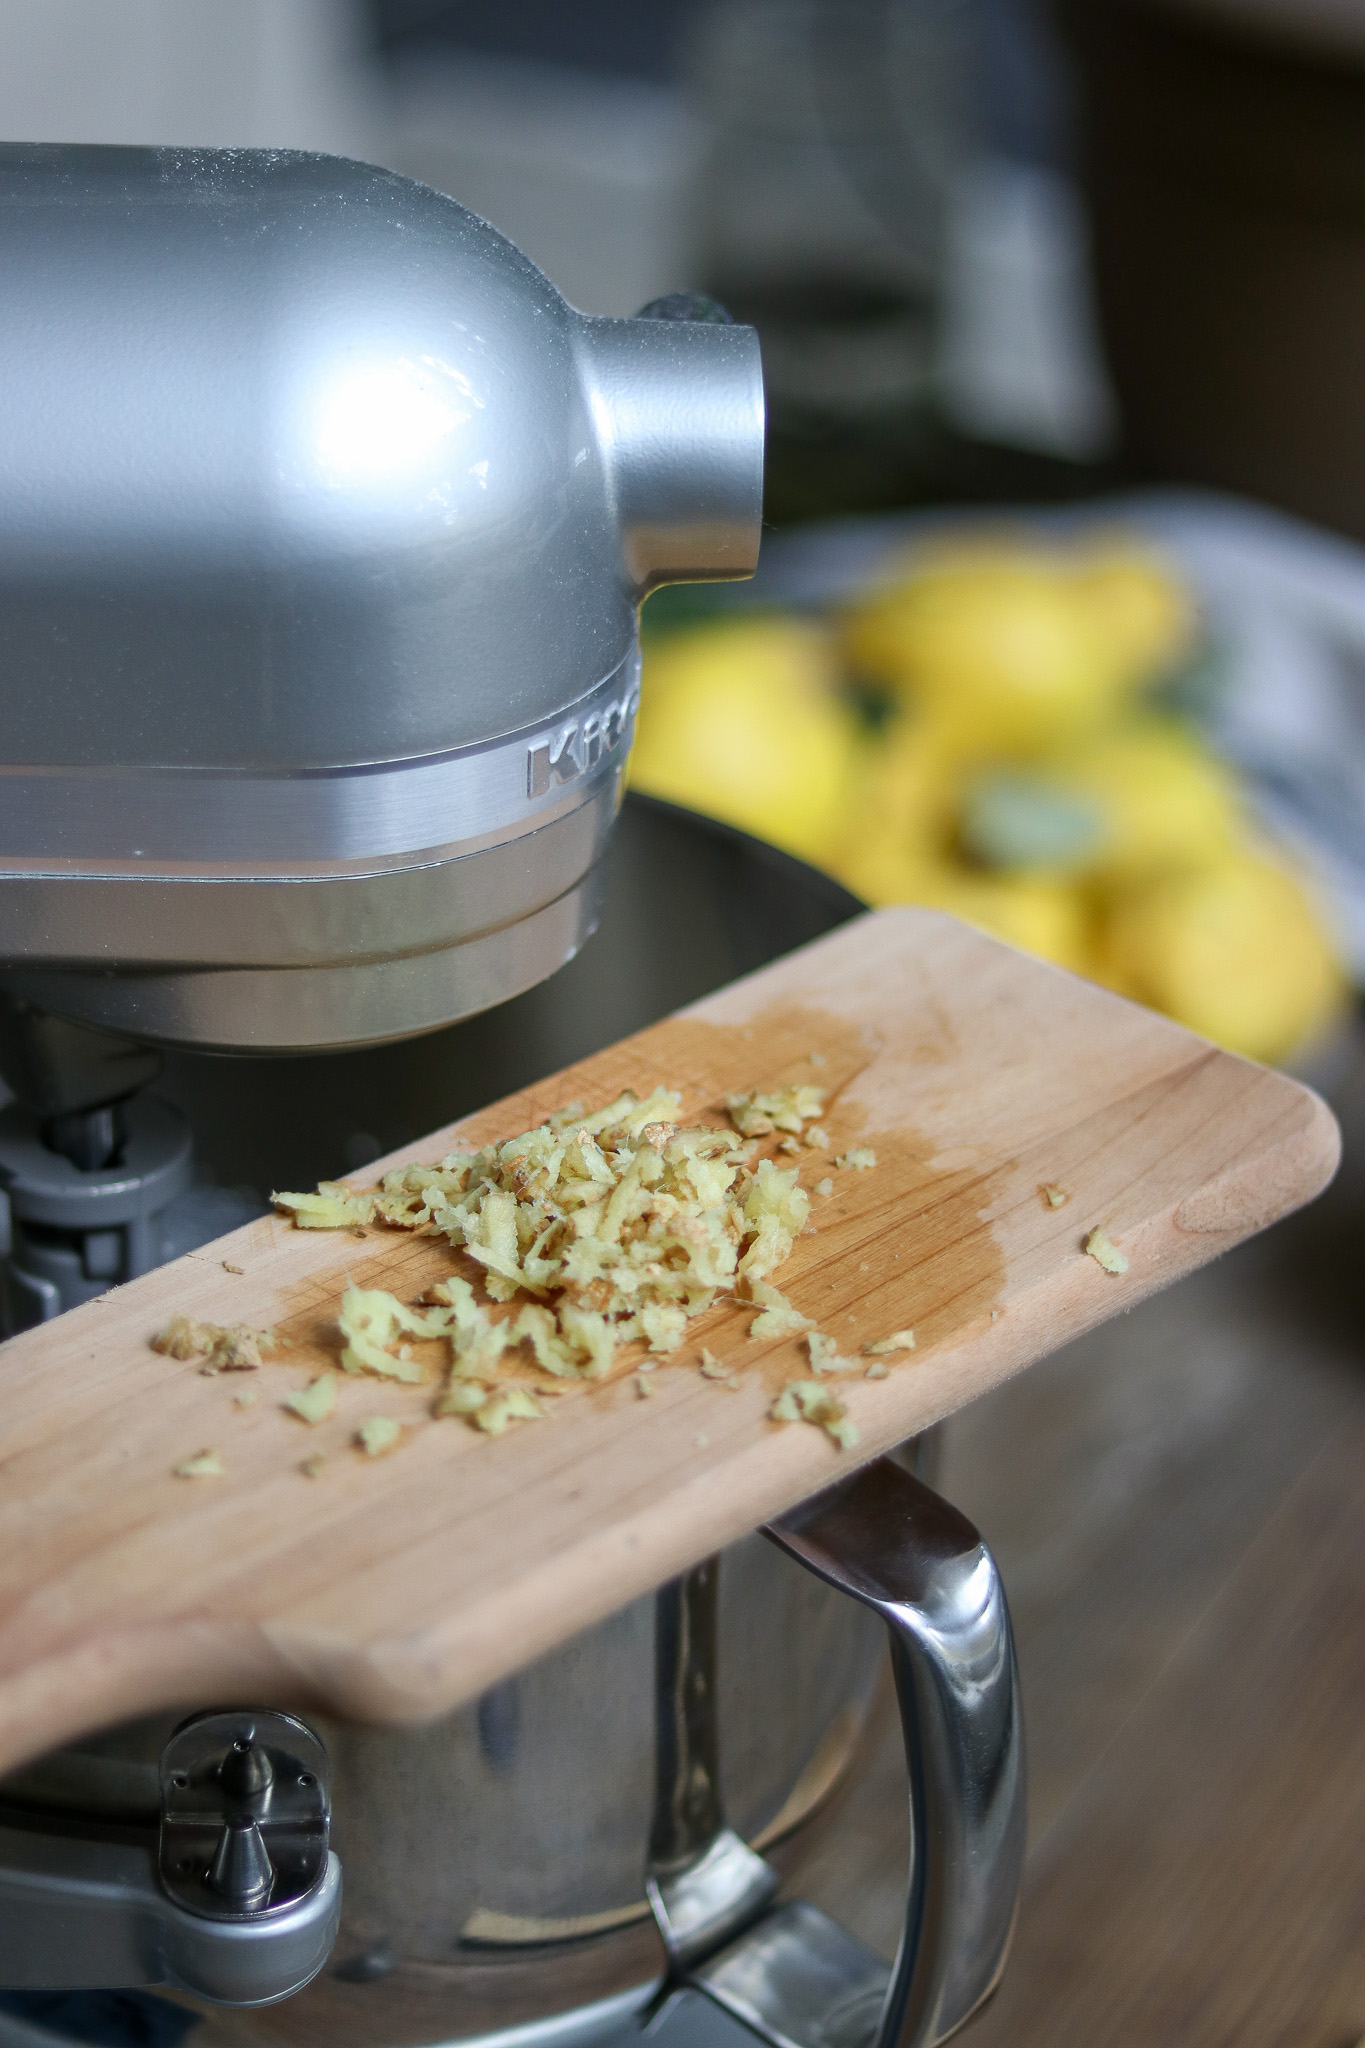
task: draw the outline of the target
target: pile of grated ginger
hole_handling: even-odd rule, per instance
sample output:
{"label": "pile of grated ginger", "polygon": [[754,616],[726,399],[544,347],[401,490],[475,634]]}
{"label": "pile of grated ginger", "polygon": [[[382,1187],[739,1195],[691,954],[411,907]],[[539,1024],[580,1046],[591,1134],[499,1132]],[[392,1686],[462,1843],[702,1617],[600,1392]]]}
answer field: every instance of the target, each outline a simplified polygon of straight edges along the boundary
{"label": "pile of grated ginger", "polygon": [[[886,1354],[914,1349],[913,1332],[895,1331],[851,1361],[771,1283],[809,1219],[810,1197],[799,1183],[799,1168],[759,1154],[764,1138],[788,1155],[829,1150],[820,1117],[826,1093],[806,1083],[727,1096],[728,1128],[682,1123],[680,1094],[660,1086],[643,1101],[630,1091],[590,1114],[576,1103],[504,1143],[392,1170],[370,1191],[324,1181],[314,1193],[275,1193],[272,1201],[302,1229],[356,1229],[375,1224],[442,1237],[479,1266],[484,1299],[458,1274],[441,1280],[411,1306],[386,1290],[348,1286],[340,1304],[341,1370],[416,1385],[431,1376],[411,1344],[440,1340],[448,1359],[433,1413],[461,1417],[491,1435],[547,1414],[546,1396],[612,1375],[626,1346],[644,1346],[634,1368],[637,1391],[649,1394],[654,1366],[683,1347],[688,1325],[724,1297],[753,1312],[747,1335],[756,1341],[800,1335],[808,1352],[808,1374],[785,1385],[768,1410],[774,1420],[811,1422],[847,1449],[858,1435],[830,1379],[853,1371],[884,1377]],[[178,1357],[200,1356],[207,1372],[255,1367],[274,1335],[197,1323],[180,1315],[153,1342]],[[326,1371],[286,1404],[305,1422],[324,1421],[336,1405],[337,1374]],[[834,1160],[836,1169],[874,1168],[875,1154],[861,1147]],[[739,1384],[705,1349],[698,1360],[704,1376]],[[546,1376],[533,1382],[511,1376],[520,1358]],[[398,1438],[380,1431],[384,1450]]]}

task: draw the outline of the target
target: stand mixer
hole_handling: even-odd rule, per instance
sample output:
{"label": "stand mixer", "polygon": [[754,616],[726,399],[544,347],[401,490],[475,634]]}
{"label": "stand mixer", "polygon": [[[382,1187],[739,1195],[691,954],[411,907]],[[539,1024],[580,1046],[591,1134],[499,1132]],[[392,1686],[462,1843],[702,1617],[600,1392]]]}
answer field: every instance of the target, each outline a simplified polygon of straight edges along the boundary
{"label": "stand mixer", "polygon": [[[761,520],[763,405],[757,338],[708,301],[677,295],[626,321],[580,316],[494,229],[425,187],[365,166],[298,153],[23,147],[0,148],[1,686],[0,1069],[15,1098],[0,1114],[8,1327],[49,1318],[243,1220],[239,1198],[195,1183],[189,1120],[150,1092],[164,1048],[271,1055],[402,1041],[488,1010],[553,975],[594,930],[638,696],[638,605],[660,583],[751,574]],[[318,1979],[302,2029],[389,2043],[497,2034],[568,2044],[665,2031],[677,2042],[904,2048],[945,2038],[996,1983],[1008,1941],[1024,1843],[1022,1750],[1008,1614],[992,1560],[968,1523],[886,1460],[724,1559],[725,1605],[712,1559],[517,1680],[424,1732],[316,1731],[286,1713],[206,1702],[179,1727],[130,1726],[0,1781],[0,1987],[168,1986],[208,2007],[272,2006]],[[899,1961],[890,1969],[811,1905],[773,1902],[778,1873],[751,1845],[795,1811],[833,1733],[865,1720],[881,1623],[889,1629],[909,1765],[915,1853]],[[460,1922],[456,1840],[468,1862],[523,1872],[527,1955],[612,1935],[562,1913],[590,1864],[633,1898],[606,1920],[633,1933],[604,1972],[578,1967],[576,2012],[548,2017],[541,1987],[513,2009],[446,1990]],[[561,1704],[575,1699],[604,1760],[587,1823],[569,1813]],[[720,1724],[755,1760],[731,1827],[721,1801]],[[332,1788],[356,1918],[325,1978],[341,1919],[341,1865],[330,1841]],[[419,1988],[390,2009],[361,1987],[394,1981],[399,1934]],[[539,1710],[544,1749],[519,1730]]]}
{"label": "stand mixer", "polygon": [[[0,252],[7,308],[0,326],[0,611],[3,802],[0,806],[0,1067],[19,1101],[0,1138],[14,1227],[10,1322],[32,1322],[191,1246],[198,1219],[173,1212],[191,1184],[188,1132],[137,1093],[157,1071],[149,1042],[235,1050],[317,1049],[411,1036],[491,1006],[555,971],[592,930],[638,695],[638,605],[660,583],[753,573],[761,518],[763,407],[757,336],[682,294],[631,320],[582,317],[495,230],[432,190],[378,169],[300,153],[9,146],[0,152]],[[202,1238],[241,1219],[218,1211]]]}

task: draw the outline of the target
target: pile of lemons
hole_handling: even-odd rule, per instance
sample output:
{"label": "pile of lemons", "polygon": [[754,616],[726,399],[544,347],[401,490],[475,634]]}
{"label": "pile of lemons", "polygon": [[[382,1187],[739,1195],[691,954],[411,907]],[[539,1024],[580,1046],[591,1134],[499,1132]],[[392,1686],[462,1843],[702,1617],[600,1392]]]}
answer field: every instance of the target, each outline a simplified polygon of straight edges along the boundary
{"label": "pile of lemons", "polygon": [[1327,1027],[1345,989],[1326,928],[1302,879],[1254,827],[1233,776],[1171,708],[1168,684],[1199,648],[1197,611],[1178,576],[1139,545],[1119,537],[1056,546],[1003,535],[921,546],[865,596],[830,618],[751,613],[655,635],[647,630],[643,697],[630,776],[634,786],[733,823],[829,871],[871,904],[918,903],[946,909],[1014,944],[1160,1009],[1223,1046],[1271,1062],[1296,1054]]}

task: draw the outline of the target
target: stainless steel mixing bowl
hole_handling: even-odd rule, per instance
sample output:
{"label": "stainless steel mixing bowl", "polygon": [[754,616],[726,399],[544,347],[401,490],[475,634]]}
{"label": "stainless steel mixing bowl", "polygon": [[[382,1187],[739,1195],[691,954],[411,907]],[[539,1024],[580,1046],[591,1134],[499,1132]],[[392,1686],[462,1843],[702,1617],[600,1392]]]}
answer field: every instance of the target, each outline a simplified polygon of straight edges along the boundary
{"label": "stainless steel mixing bowl", "polygon": [[[853,1533],[874,1573],[857,1583],[829,1569],[793,1540],[783,1550],[752,1536],[673,1587],[634,1603],[467,1707],[424,1729],[385,1732],[318,1723],[332,1762],[333,1842],[346,1877],[340,1939],[321,1976],[286,2002],[247,2012],[204,2012],[196,2041],[312,2048],[402,2048],[554,2023],[558,2043],[601,2039],[662,1980],[669,1917],[646,1893],[723,1823],[774,1859],[798,1891],[815,1820],[855,1758],[885,1663],[881,1620],[865,1606],[881,1555],[910,1525],[894,1486]],[[223,1177],[264,1187],[335,1172],[346,1148],[387,1147],[561,1066],[854,915],[857,901],[815,872],[739,834],[654,802],[629,799],[614,849],[602,925],[579,959],[550,982],[490,1013],[406,1046],[281,1062],[175,1056],[165,1087],[190,1115],[203,1158]],[[957,1662],[972,1698],[1005,1698],[987,1739],[1007,1745],[985,1798],[1010,1871],[1022,1817],[1008,1624],[990,1560],[966,1524],[921,1489],[926,1548],[901,1541],[901,1583],[925,1587],[930,1605],[960,1563]],[[158,1816],[157,1758],[178,1715],[131,1724],[57,1754],[0,1784],[0,1825],[147,1831]],[[963,1762],[962,1712],[915,1693],[914,1663],[885,1612],[908,1733],[945,1782]],[[1005,1883],[1005,1920],[965,1947],[969,1989],[937,1987],[941,2007],[978,2000],[1006,1939],[1013,1889]],[[874,1957],[853,2001],[874,2033],[887,1976]],[[915,1831],[954,1842],[931,1799]],[[953,1920],[931,1896],[922,1917]],[[933,1938],[953,1952],[954,1926]]]}

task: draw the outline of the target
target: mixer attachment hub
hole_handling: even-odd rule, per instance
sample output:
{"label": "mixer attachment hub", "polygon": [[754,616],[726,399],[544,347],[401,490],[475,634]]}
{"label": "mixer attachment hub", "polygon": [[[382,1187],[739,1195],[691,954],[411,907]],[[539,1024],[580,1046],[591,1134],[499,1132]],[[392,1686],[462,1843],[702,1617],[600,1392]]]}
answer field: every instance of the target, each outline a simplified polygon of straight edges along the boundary
{"label": "mixer attachment hub", "polygon": [[311,1889],[326,1869],[330,1824],[327,1755],[306,1724],[287,1714],[212,1712],[193,1716],[175,1732],[163,1753],[160,1770],[161,1794],[160,1871],[162,1886],[175,1903],[207,1918],[234,1918],[287,1908]]}
{"label": "mixer attachment hub", "polygon": [[0,1336],[48,1319],[199,1246],[260,1212],[259,1205],[238,1192],[196,1184],[190,1129],[181,1112],[144,1091],[161,1070],[161,1054],[124,1037],[54,1015],[0,992],[0,1078],[17,1098],[0,1108]]}
{"label": "mixer attachment hub", "polygon": [[209,1872],[208,1882],[234,1912],[254,1913],[267,1904],[273,1887],[275,1873],[258,1825],[248,1814],[240,1813],[227,1817]]}

